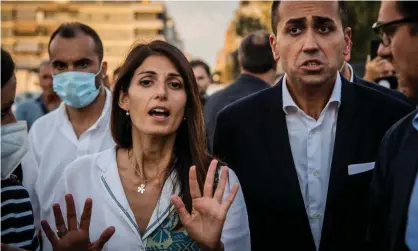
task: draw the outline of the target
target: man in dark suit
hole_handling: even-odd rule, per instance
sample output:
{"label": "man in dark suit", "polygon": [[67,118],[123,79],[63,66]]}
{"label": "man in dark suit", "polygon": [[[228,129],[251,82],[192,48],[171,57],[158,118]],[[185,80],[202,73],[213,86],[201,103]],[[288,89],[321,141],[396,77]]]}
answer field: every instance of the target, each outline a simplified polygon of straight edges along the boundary
{"label": "man in dark suit", "polygon": [[204,107],[204,115],[208,139],[209,147],[211,149],[213,137],[216,125],[216,117],[223,108],[239,99],[267,88],[274,84],[276,77],[276,63],[273,56],[269,42],[269,34],[262,32],[256,32],[248,35],[244,38],[240,45],[238,53],[239,62],[241,70],[241,74],[237,78],[234,83],[222,90],[217,92],[209,97]]}
{"label": "man in dark suit", "polygon": [[219,112],[214,140],[214,154],[229,165],[236,173],[240,181],[246,201],[250,225],[252,250],[269,250],[340,251],[363,250],[367,226],[368,192],[372,173],[379,146],[385,132],[395,123],[412,110],[407,104],[360,85],[349,82],[338,74],[345,57],[350,51],[351,30],[348,26],[344,2],[296,2],[284,1],[280,3],[275,1],[272,6],[272,25],[274,34],[269,37],[275,58],[280,60],[286,74],[277,85],[240,100]]}
{"label": "man in dark suit", "polygon": [[[414,112],[400,121],[388,132],[383,140],[372,181],[370,215],[369,239],[371,244],[370,250],[391,251],[418,250],[418,182],[417,178],[418,168],[418,113]],[[382,2],[377,22],[374,26],[374,30],[381,36],[381,44],[378,51],[379,56],[386,58],[394,64],[397,72],[401,74],[412,85],[412,89],[418,90],[418,2],[391,1],[389,2]]]}

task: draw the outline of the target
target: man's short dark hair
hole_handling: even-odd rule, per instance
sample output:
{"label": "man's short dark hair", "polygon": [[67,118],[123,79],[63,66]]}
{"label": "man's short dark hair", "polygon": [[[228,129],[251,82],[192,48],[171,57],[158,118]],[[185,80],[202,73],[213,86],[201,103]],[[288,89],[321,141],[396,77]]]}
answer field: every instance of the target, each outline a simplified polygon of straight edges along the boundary
{"label": "man's short dark hair", "polygon": [[51,36],[48,46],[48,52],[50,52],[50,47],[51,43],[56,36],[59,36],[65,38],[74,38],[81,32],[88,36],[89,36],[94,40],[95,44],[95,52],[97,53],[100,63],[103,59],[103,56],[104,52],[103,48],[103,44],[99,36],[96,31],[87,25],[83,24],[79,22],[73,22],[69,23],[66,23],[59,26],[54,32]]}
{"label": "man's short dark hair", "polygon": [[239,62],[241,67],[245,70],[252,73],[264,73],[272,69],[276,70],[276,65],[270,45],[269,40],[269,33],[258,31],[248,34],[242,41],[239,48],[238,53]]}
{"label": "man's short dark hair", "polygon": [[192,60],[190,63],[192,67],[192,68],[199,67],[199,66],[204,68],[205,71],[210,79],[212,78],[211,72],[210,68],[208,64],[200,60]]}
{"label": "man's short dark hair", "polygon": [[1,87],[3,88],[12,77],[14,73],[15,69],[15,65],[11,56],[7,51],[2,48],[1,49]]}
{"label": "man's short dark hair", "polygon": [[[273,1],[271,9],[271,24],[273,32],[276,36],[277,32],[277,26],[279,19],[278,7],[279,7],[281,1]],[[343,2],[345,1],[338,1],[339,11],[342,24],[343,28],[345,28],[349,26],[348,21],[348,17],[345,3]]]}
{"label": "man's short dark hair", "polygon": [[[402,14],[404,18],[415,17],[413,18],[418,18],[418,2],[414,1],[397,1],[397,7],[398,11]],[[418,22],[414,22],[416,23],[411,23],[411,34],[415,35],[418,34]]]}

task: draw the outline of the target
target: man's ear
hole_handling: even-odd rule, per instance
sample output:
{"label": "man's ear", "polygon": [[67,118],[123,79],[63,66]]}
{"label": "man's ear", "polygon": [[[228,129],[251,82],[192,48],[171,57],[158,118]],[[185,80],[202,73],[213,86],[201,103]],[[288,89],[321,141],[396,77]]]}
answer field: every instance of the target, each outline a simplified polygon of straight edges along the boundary
{"label": "man's ear", "polygon": [[272,50],[273,56],[275,61],[279,61],[280,57],[280,56],[277,50],[277,45],[276,36],[273,34],[272,33],[269,37],[270,45]]}
{"label": "man's ear", "polygon": [[352,39],[351,41],[352,35],[352,29],[349,27],[348,27],[344,29],[344,38],[345,42],[344,51],[343,49],[344,60],[347,62],[349,62],[351,58],[352,44]]}

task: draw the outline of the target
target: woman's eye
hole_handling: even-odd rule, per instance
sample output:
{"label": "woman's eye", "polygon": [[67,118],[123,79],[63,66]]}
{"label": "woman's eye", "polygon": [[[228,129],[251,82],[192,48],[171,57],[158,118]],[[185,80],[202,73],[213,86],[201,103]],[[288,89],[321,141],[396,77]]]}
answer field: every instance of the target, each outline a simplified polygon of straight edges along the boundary
{"label": "woman's eye", "polygon": [[150,80],[141,80],[140,83],[141,85],[146,87],[147,86],[151,85],[152,83],[152,81]]}
{"label": "woman's eye", "polygon": [[169,84],[171,85],[170,86],[174,88],[175,89],[179,89],[183,86],[179,83],[177,82],[173,82]]}

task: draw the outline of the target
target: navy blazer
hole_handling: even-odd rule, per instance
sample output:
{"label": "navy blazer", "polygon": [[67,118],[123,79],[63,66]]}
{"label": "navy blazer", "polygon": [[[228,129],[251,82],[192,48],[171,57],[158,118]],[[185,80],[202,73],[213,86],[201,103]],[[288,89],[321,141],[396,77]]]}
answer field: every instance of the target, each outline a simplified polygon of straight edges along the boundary
{"label": "navy blazer", "polygon": [[208,142],[208,148],[211,149],[212,147],[213,136],[215,131],[216,123],[216,118],[219,112],[228,105],[240,99],[249,95],[265,89],[270,87],[266,82],[259,78],[246,74],[240,74],[237,78],[233,83],[224,89],[219,91],[208,97],[208,98],[204,107],[204,116]]}
{"label": "navy blazer", "polygon": [[412,191],[418,171],[418,131],[413,127],[412,121],[418,112],[414,112],[400,121],[392,128],[388,131],[387,135],[383,139],[378,159],[372,181],[370,213],[370,222],[369,239],[371,242],[370,250],[389,251],[409,251],[405,244],[405,236],[407,215],[409,203]]}
{"label": "navy blazer", "polygon": [[[236,173],[241,184],[248,212],[251,236],[252,250],[293,250],[316,251],[292,155],[285,116],[282,106],[282,80],[277,85],[237,101],[220,112],[218,116],[213,148],[214,155],[227,163]],[[400,119],[412,111],[411,107],[403,102],[389,97],[372,89],[351,83],[342,78],[341,104],[339,108],[327,199],[320,246],[320,251],[331,251],[360,250],[364,247],[367,225],[368,191],[373,170],[354,175],[348,175],[348,165],[375,161],[381,140],[388,129]]]}

